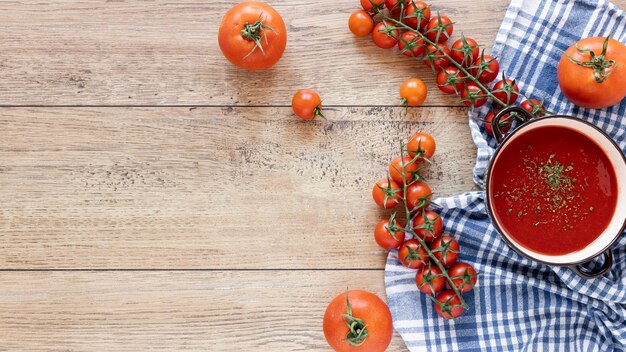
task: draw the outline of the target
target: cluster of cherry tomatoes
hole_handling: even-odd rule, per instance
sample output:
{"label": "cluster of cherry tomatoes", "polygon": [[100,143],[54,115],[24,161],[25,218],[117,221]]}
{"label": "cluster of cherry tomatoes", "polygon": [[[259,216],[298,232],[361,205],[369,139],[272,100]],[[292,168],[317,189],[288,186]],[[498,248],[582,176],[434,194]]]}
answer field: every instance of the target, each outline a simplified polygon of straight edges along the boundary
{"label": "cluster of cherry tomatoes", "polygon": [[[457,318],[464,310],[460,295],[472,290],[477,280],[477,273],[471,265],[457,261],[460,251],[459,243],[452,237],[443,233],[443,221],[439,214],[431,209],[432,191],[420,175],[420,171],[429,163],[436,150],[436,142],[432,136],[422,131],[413,135],[403,148],[401,156],[394,158],[389,165],[388,176],[375,184],[372,190],[373,199],[378,206],[384,209],[391,209],[403,202],[409,226],[401,225],[395,212],[377,224],[374,231],[375,239],[379,246],[389,251],[398,249],[398,258],[401,264],[409,268],[417,269],[416,282],[419,291],[434,296],[435,309],[439,315],[447,319]],[[408,240],[407,232],[413,237]]]}
{"label": "cluster of cherry tomatoes", "polygon": [[[374,44],[383,49],[397,48],[401,54],[421,60],[437,75],[436,80],[438,88],[446,94],[457,94],[465,105],[476,108],[485,104],[490,97],[493,101],[496,109],[514,104],[521,93],[515,81],[502,75],[502,79],[495,83],[490,91],[485,86],[497,79],[500,68],[498,60],[490,55],[486,55],[475,40],[463,35],[449,46],[446,44],[454,32],[454,22],[447,16],[432,12],[430,6],[420,0],[359,0],[363,9],[353,12],[349,19],[349,28],[356,36],[371,36]],[[401,88],[402,102],[409,106],[420,106],[426,96],[426,87],[422,84],[416,83],[417,77],[404,82]],[[541,101],[534,99],[525,99],[520,106],[538,117],[546,113]],[[484,120],[485,131],[493,136],[491,122],[497,110],[490,113]],[[500,128],[504,131],[508,131],[512,121],[510,116],[505,116],[500,121]],[[379,16],[383,16],[382,21],[374,21]]]}

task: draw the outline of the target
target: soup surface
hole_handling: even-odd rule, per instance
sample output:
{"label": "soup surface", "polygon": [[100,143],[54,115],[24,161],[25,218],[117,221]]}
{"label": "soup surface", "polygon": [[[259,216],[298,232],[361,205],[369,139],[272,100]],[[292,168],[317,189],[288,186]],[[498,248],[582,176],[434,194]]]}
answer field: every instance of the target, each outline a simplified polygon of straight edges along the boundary
{"label": "soup surface", "polygon": [[491,178],[490,200],[496,217],[506,233],[526,248],[545,255],[560,255],[575,252],[584,248],[596,239],[608,226],[615,211],[617,200],[617,182],[614,168],[605,153],[596,143],[586,136],[572,129],[552,126],[544,126],[525,132],[509,142],[508,146],[500,151],[498,158],[493,166]]}

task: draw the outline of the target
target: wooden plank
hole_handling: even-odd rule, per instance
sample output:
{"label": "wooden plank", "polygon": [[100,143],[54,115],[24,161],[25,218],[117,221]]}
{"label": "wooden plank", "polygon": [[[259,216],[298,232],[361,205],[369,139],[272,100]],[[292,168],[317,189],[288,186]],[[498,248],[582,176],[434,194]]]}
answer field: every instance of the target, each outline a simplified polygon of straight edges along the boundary
{"label": "wooden plank", "polygon": [[296,119],[287,108],[2,108],[0,112],[0,122],[5,136],[0,144],[0,240],[0,267],[8,268],[383,268],[385,253],[378,249],[372,238],[373,227],[386,212],[379,210],[371,201],[371,187],[376,180],[385,177],[388,162],[399,153],[399,140],[419,130],[433,134],[438,142],[438,154],[427,176],[434,191],[442,197],[474,189],[471,174],[475,153],[463,108],[427,108],[406,110],[402,108],[343,108],[328,112],[329,121],[309,123]]}
{"label": "wooden plank", "polygon": [[[459,105],[458,100],[444,95],[434,86],[434,75],[423,64],[399,55],[397,50],[381,50],[374,46],[370,38],[356,38],[348,31],[347,22],[350,13],[360,7],[357,0],[322,1],[318,0],[269,1],[284,17],[289,33],[287,51],[276,67],[266,72],[249,72],[235,68],[224,59],[217,44],[217,30],[222,16],[236,1],[167,1],[163,0],[93,1],[3,1],[0,5],[0,72],[0,105],[164,105],[288,105],[297,89],[314,88],[321,93],[326,105],[397,105],[399,84],[408,77],[417,76],[425,80],[431,89],[426,105]],[[462,31],[487,47],[491,46],[509,0],[481,0],[473,1],[441,0],[433,4],[433,9],[450,16],[455,22],[456,39]]]}
{"label": "wooden plank", "polygon": [[[327,304],[348,286],[373,291],[384,299],[383,271],[261,271],[239,272],[0,272],[0,351],[140,351],[328,351],[322,330],[322,318]],[[406,351],[401,338],[396,333],[389,351]]]}

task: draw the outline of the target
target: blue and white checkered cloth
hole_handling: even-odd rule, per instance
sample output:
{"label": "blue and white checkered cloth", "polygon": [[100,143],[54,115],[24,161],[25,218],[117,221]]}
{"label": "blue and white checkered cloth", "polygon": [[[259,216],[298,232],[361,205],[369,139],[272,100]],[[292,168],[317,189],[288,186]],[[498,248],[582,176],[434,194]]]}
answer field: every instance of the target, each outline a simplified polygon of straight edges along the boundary
{"label": "blue and white checkered cloth", "polygon": [[[389,254],[385,272],[385,283],[388,301],[394,320],[394,326],[412,351],[626,351],[626,236],[622,236],[613,248],[614,266],[605,276],[590,280],[581,279],[567,268],[551,267],[528,260],[508,247],[496,232],[486,214],[483,192],[470,192],[459,196],[436,199],[442,207],[445,230],[458,240],[462,249],[460,261],[471,263],[479,271],[478,290],[464,295],[470,308],[459,318],[451,322],[438,317],[428,296],[418,292],[415,283],[415,271],[406,269],[398,263],[396,250]],[[607,1],[579,0],[513,0],[507,11],[492,51],[508,77],[517,79],[520,89],[532,98],[545,98],[546,108],[551,111],[578,116],[599,126],[615,140],[622,150],[626,150],[626,100],[616,106],[600,110],[589,110],[576,107],[562,95],[556,79],[557,65],[563,51],[579,39],[594,36],[609,36],[626,44],[626,17],[623,11]],[[474,175],[475,183],[482,185],[487,163],[494,150],[495,141],[486,135],[478,119],[488,114],[489,106],[485,106],[470,114],[469,123],[478,152]]]}

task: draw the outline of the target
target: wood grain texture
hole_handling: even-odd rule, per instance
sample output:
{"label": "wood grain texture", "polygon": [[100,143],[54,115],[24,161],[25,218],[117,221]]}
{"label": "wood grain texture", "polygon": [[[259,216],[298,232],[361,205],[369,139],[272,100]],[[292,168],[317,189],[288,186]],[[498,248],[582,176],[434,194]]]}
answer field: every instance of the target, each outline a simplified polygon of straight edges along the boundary
{"label": "wood grain texture", "polygon": [[[322,333],[322,318],[327,304],[348,286],[352,289],[363,288],[374,292],[384,299],[383,271],[242,271],[212,272],[0,272],[0,351],[113,351],[117,352],[140,351],[329,351]],[[400,337],[396,334],[388,351],[406,351]]]}
{"label": "wood grain texture", "polygon": [[[396,49],[385,51],[374,46],[370,38],[356,38],[348,31],[347,22],[350,13],[360,7],[357,0],[322,1],[316,0],[269,1],[284,17],[288,32],[288,45],[283,59],[272,69],[262,72],[251,72],[235,68],[224,59],[217,44],[217,31],[223,15],[236,1],[166,1],[162,0],[94,1],[3,1],[0,5],[0,73],[0,105],[121,105],[289,105],[295,91],[305,88],[317,89],[327,105],[399,105],[398,90],[401,82],[412,76],[423,78],[431,89],[426,105],[460,105],[457,99],[441,94],[434,84],[434,75],[420,62],[399,55]],[[486,47],[491,46],[508,4],[507,0],[477,0],[473,1],[439,0],[432,7],[455,20],[455,38],[464,32]]]}
{"label": "wood grain texture", "polygon": [[0,213],[0,266],[4,268],[316,268],[383,268],[385,254],[372,239],[374,226],[386,212],[378,209],[371,199],[371,187],[376,180],[385,177],[389,161],[399,153],[399,140],[421,130],[432,133],[438,141],[438,155],[426,176],[437,195],[447,196],[474,189],[471,170],[475,157],[463,108],[430,108],[406,110],[402,108],[343,108],[328,112],[328,122],[307,123],[294,118],[288,108],[230,108],[0,108],[0,124],[6,137],[0,145],[0,199],[4,200]]}

